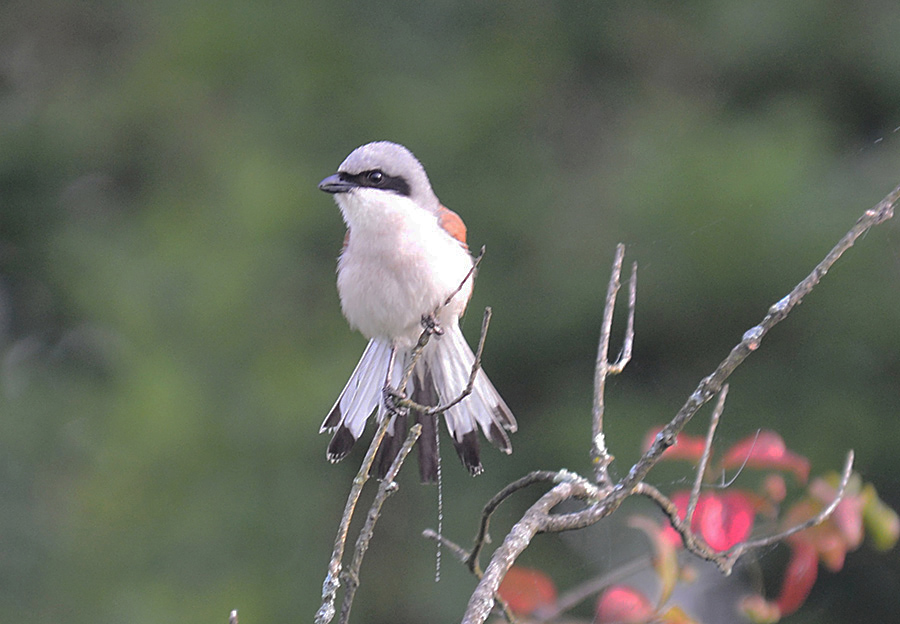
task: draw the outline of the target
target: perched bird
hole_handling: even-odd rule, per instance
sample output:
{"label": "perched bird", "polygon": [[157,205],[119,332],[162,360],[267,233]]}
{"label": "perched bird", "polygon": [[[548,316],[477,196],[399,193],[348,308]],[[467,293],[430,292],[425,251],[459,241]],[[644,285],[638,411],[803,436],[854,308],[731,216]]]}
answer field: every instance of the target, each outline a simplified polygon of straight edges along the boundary
{"label": "perched bird", "polygon": [[[356,148],[340,165],[337,173],[322,180],[317,188],[333,195],[348,229],[337,267],[337,284],[343,313],[352,326],[370,340],[355,370],[319,430],[334,433],[326,454],[333,463],[345,457],[361,434],[369,417],[376,412],[379,423],[389,414],[382,391],[387,380],[396,389],[423,328],[423,319],[433,318],[439,330],[427,344],[408,384],[407,395],[419,405],[434,406],[452,401],[466,388],[475,357],[460,331],[459,322],[471,295],[473,261],[466,244],[466,227],[458,215],[443,206],[434,193],[423,166],[405,146],[381,140]],[[513,415],[484,372],[479,369],[471,395],[442,413],[460,460],[473,476],[482,472],[477,428],[502,452],[512,452],[508,434],[517,428]],[[425,483],[437,479],[437,417],[413,412],[424,429],[418,444],[420,475]],[[407,419],[401,416],[391,423],[376,460],[378,475],[383,478],[406,437]],[[393,370],[387,375],[392,351],[395,355]]]}

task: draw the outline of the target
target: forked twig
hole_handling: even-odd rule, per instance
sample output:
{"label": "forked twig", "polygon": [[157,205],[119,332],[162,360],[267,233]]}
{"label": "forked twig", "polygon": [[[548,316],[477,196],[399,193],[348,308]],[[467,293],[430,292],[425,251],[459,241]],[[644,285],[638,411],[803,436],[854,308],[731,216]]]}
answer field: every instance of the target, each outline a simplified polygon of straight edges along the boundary
{"label": "forked twig", "polygon": [[332,620],[335,614],[335,603],[337,591],[341,584],[341,575],[343,555],[352,517],[359,500],[363,487],[369,478],[371,467],[373,463],[378,449],[385,435],[391,419],[387,416],[379,425],[375,433],[358,472],[352,483],[351,488],[340,523],[322,592],[322,603],[315,617],[315,624],[326,624]]}
{"label": "forked twig", "polygon": [[398,487],[395,480],[402,465],[422,431],[422,424],[416,423],[410,430],[397,456],[392,463],[385,477],[381,482],[372,504],[367,515],[365,523],[357,539],[354,555],[349,568],[344,575],[346,586],[339,620],[339,624],[345,624],[349,621],[349,617],[356,591],[359,585],[359,574],[364,557],[374,532],[375,526],[380,516],[381,508],[388,497],[396,491]]}
{"label": "forked twig", "polygon": [[620,280],[625,250],[624,245],[619,244],[616,249],[602,317],[600,336],[595,367],[591,458],[594,465],[595,480],[599,485],[607,487],[612,484],[609,474],[609,466],[613,460],[606,443],[603,425],[605,409],[605,393],[606,381],[609,376],[621,373],[631,358],[634,333],[634,313],[636,301],[636,286],[637,264],[633,263],[629,287],[629,311],[626,332],[621,353],[616,362],[612,363],[608,359],[613,317],[617,295],[620,285]]}

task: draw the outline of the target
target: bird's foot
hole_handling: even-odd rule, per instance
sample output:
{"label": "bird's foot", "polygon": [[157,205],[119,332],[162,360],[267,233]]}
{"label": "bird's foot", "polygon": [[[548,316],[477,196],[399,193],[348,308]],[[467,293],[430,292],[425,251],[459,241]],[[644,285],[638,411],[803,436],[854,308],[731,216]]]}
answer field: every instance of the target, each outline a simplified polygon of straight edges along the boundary
{"label": "bird's foot", "polygon": [[395,414],[400,412],[406,408],[401,404],[407,400],[407,396],[390,385],[385,385],[382,390],[384,406],[391,413]]}
{"label": "bird's foot", "polygon": [[421,319],[421,323],[427,335],[437,335],[439,336],[443,334],[443,330],[438,323],[434,315],[435,314],[423,315]]}

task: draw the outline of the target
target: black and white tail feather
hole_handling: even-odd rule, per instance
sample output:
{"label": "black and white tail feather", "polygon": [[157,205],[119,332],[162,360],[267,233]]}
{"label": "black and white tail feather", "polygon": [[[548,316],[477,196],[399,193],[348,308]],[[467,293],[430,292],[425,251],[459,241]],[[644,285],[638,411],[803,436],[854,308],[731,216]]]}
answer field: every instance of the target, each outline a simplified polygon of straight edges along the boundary
{"label": "black and white tail feather", "polygon": [[[326,452],[330,461],[337,462],[345,457],[362,434],[369,417],[376,412],[379,424],[390,413],[384,404],[383,391],[392,350],[390,341],[374,337],[369,342],[349,380],[320,428],[320,432],[335,432]],[[442,413],[460,460],[473,476],[482,472],[478,434],[478,428],[490,442],[503,452],[509,454],[512,450],[507,432],[516,432],[517,424],[511,412],[482,369],[478,369],[471,394]],[[433,335],[423,352],[409,381],[407,395],[417,404],[431,407],[450,403],[460,395],[468,384],[475,357],[456,322],[439,334]],[[420,475],[423,482],[434,482],[437,477],[439,459],[436,444],[437,415],[429,415],[413,411],[412,415],[424,427],[418,443]],[[409,424],[406,416],[397,416],[389,426],[376,459],[376,476],[383,478],[401,448]],[[397,351],[390,377],[390,384],[396,388],[411,358],[411,349]]]}

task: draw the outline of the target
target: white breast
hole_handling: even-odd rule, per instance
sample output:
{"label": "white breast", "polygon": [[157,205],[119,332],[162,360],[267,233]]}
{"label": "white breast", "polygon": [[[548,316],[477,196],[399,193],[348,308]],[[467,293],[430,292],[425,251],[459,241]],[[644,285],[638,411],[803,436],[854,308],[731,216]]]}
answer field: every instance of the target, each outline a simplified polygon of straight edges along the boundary
{"label": "white breast", "polygon": [[[466,249],[439,226],[436,215],[419,207],[408,198],[374,189],[359,189],[337,196],[338,202],[351,233],[350,239],[339,260],[338,269],[338,289],[344,314],[352,326],[360,330],[367,338],[382,337],[389,339],[398,346],[412,346],[421,332],[420,318],[433,313],[464,280],[472,265],[472,260]],[[442,323],[455,322],[463,311],[471,293],[472,283],[471,278],[443,311],[437,320]]]}

